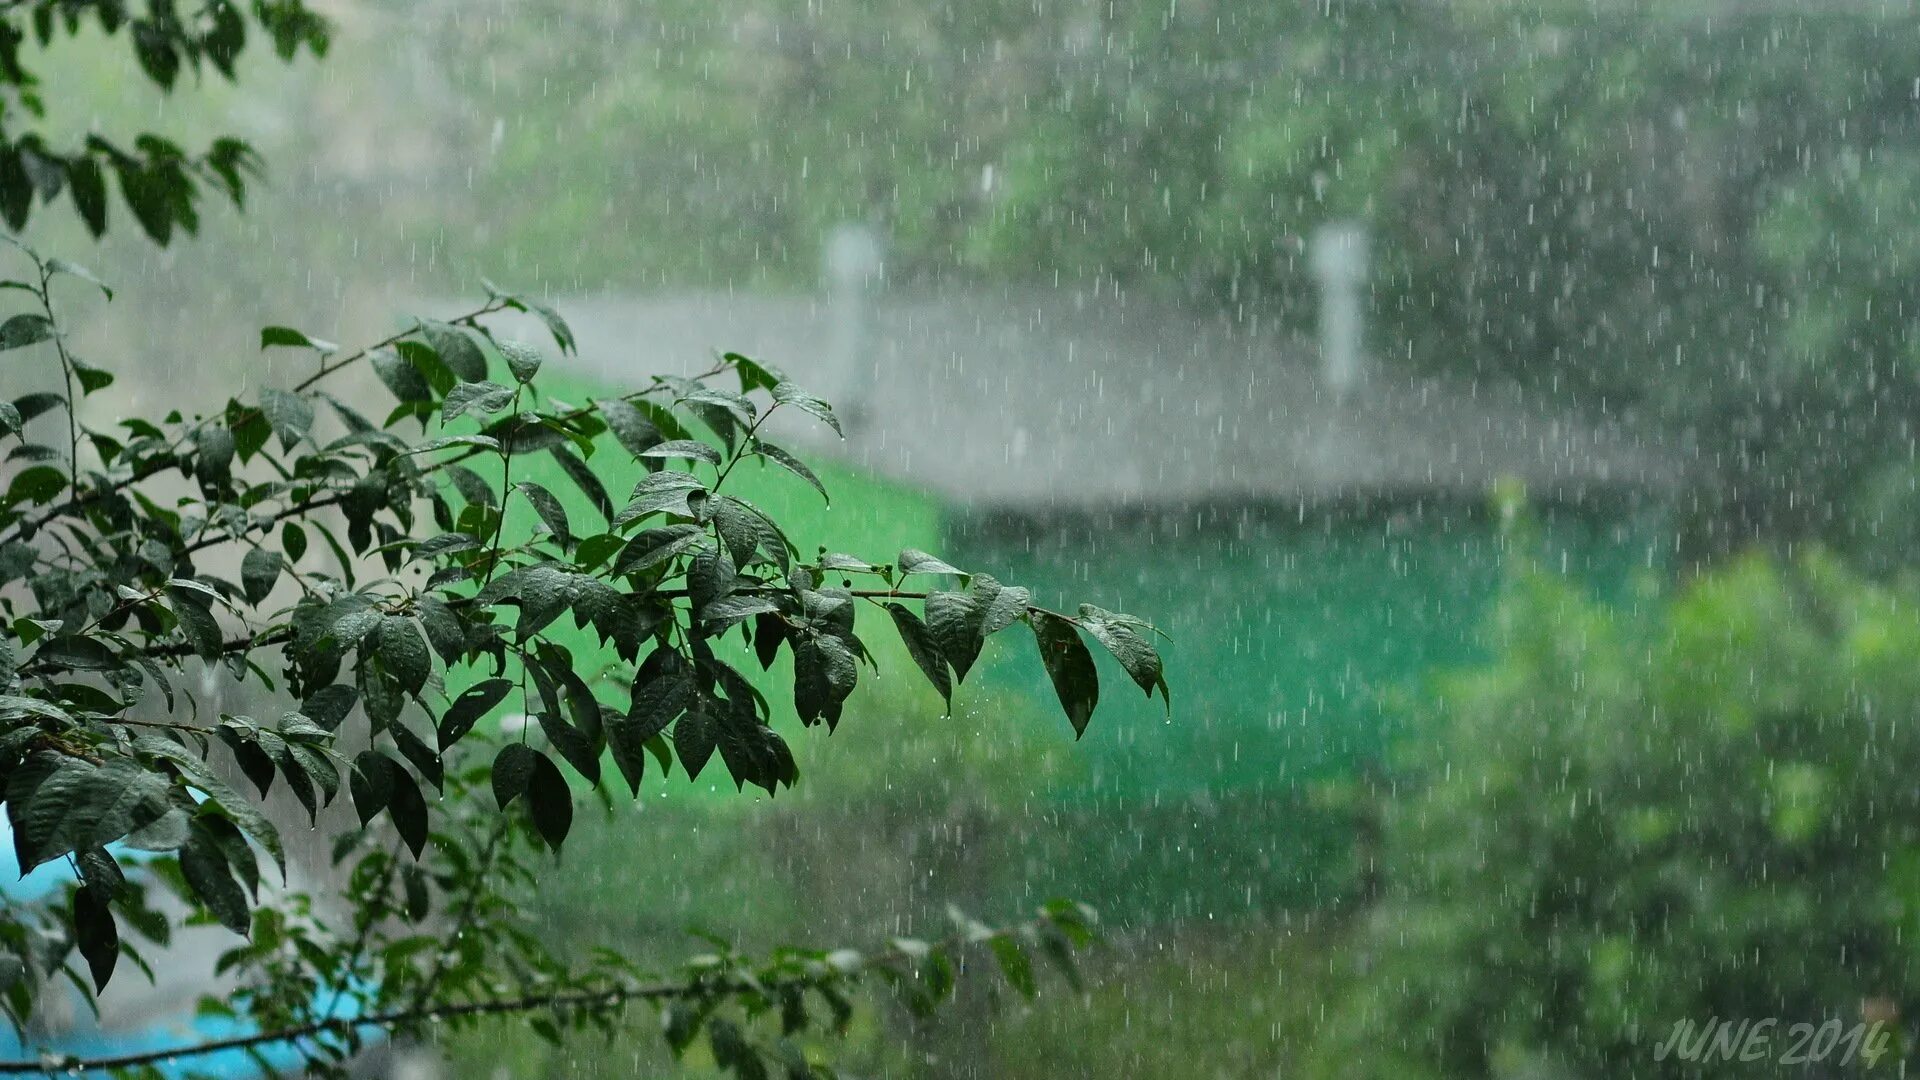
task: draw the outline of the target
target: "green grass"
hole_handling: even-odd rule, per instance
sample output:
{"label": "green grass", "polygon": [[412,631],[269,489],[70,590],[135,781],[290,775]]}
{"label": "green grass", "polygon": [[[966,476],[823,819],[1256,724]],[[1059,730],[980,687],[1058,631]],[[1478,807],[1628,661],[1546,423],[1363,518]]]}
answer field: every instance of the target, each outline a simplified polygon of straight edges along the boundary
{"label": "green grass", "polygon": [[[844,1038],[811,1036],[802,1043],[848,1076],[1008,1078],[1021,1080],[1132,1077],[1196,1080],[1295,1075],[1304,1062],[1319,1059],[1322,1075],[1341,1071],[1326,1065],[1329,1026],[1360,972],[1350,926],[1337,920],[1249,919],[1184,927],[1178,935],[1118,939],[1082,955],[1085,992],[1076,992],[1050,969],[1041,971],[1041,993],[1032,1001],[988,988],[988,976],[969,977],[932,1026],[904,1023],[884,993],[859,999],[852,1027]],[[711,1077],[717,1074],[702,1040],[678,1063],[664,1050],[654,1009],[637,1006],[620,1019],[606,1042],[587,1033],[561,1048],[534,1039],[523,1024],[493,1022],[449,1040],[452,1075],[484,1077],[503,1067],[511,1077],[607,1078],[637,1076]],[[778,1032],[764,1019],[752,1029],[768,1043]]]}

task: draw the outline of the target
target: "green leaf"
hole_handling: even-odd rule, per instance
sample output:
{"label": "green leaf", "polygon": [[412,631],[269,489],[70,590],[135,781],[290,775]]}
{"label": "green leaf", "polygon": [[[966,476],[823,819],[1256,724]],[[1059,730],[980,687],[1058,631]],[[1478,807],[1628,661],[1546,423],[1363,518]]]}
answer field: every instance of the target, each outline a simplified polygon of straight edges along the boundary
{"label": "green leaf", "polygon": [[981,651],[984,641],[984,612],[975,592],[936,591],[929,594],[924,605],[926,625],[933,641],[952,666],[957,680],[963,681]]}
{"label": "green leaf", "polygon": [[673,748],[690,778],[696,780],[718,745],[719,729],[717,721],[709,712],[696,706],[684,713],[673,728]]}
{"label": "green leaf", "polygon": [[791,382],[782,382],[773,387],[772,394],[775,401],[807,413],[827,424],[838,434],[844,436],[839,422],[828,403],[807,393]]}
{"label": "green leaf", "polygon": [[312,402],[303,395],[269,387],[261,392],[261,408],[274,432],[280,439],[283,449],[290,451],[310,430],[315,417]]}
{"label": "green leaf", "polygon": [[260,341],[262,350],[271,347],[300,347],[311,348],[324,353],[331,353],[337,351],[339,346],[333,343],[312,337],[298,330],[282,326],[270,326],[262,329]]}
{"label": "green leaf", "polygon": [[982,607],[982,633],[988,636],[999,632],[1025,615],[1031,602],[1031,593],[1027,588],[1016,586],[1002,586],[989,575],[979,574],[973,577],[970,589]]}
{"label": "green leaf", "polygon": [[409,694],[418,694],[432,671],[431,655],[427,644],[411,618],[389,615],[381,620],[375,651],[384,667]]}
{"label": "green leaf", "polygon": [[546,327],[563,355],[569,355],[576,352],[576,341],[572,330],[561,316],[552,308],[539,302],[528,299],[523,296],[515,296],[516,300],[539,317]]}
{"label": "green leaf", "polygon": [[574,559],[575,568],[584,571],[593,569],[603,564],[625,545],[627,539],[616,533],[601,533],[580,540],[575,552]]}
{"label": "green leaf", "polygon": [[518,382],[524,384],[533,380],[544,362],[544,358],[537,349],[527,344],[509,339],[501,339],[497,344],[500,352],[506,362],[510,372]]}
{"label": "green leaf", "polygon": [[839,571],[859,573],[873,573],[878,569],[866,561],[847,554],[830,552],[821,555],[815,564],[823,571]]}
{"label": "green leaf", "polygon": [[219,841],[208,832],[204,820],[195,820],[191,839],[180,854],[180,869],[191,890],[224,927],[237,934],[246,935],[251,927],[251,911],[247,896],[233,876],[225,853]]}
{"label": "green leaf", "polygon": [[465,655],[468,645],[468,636],[464,623],[446,603],[433,596],[422,596],[417,601],[417,613],[430,644],[445,664],[454,665]]}
{"label": "green leaf", "polygon": [[226,483],[230,476],[231,466],[237,450],[233,433],[224,426],[216,423],[207,423],[195,431],[196,473],[204,483],[219,485]]}
{"label": "green leaf", "polygon": [[769,1074],[757,1048],[733,1022],[723,1017],[713,1017],[708,1024],[709,1047],[717,1067],[731,1072],[739,1080],[768,1080]]}
{"label": "green leaf", "polygon": [[77,380],[81,387],[84,396],[105,388],[114,382],[114,375],[108,371],[91,366],[73,357],[70,362]]}
{"label": "green leaf", "polygon": [[523,641],[546,626],[569,605],[571,590],[571,579],[569,575],[550,566],[534,566],[527,571],[518,590],[520,614],[515,627],[516,634]]}
{"label": "green leaf", "polygon": [[475,684],[460,694],[441,717],[437,734],[440,750],[446,751],[473,728],[477,722],[502,701],[515,685],[511,680],[495,677]]}
{"label": "green leaf", "polygon": [[507,409],[513,403],[515,392],[511,389],[492,382],[475,380],[461,383],[448,392],[443,403],[442,416],[443,423],[450,423],[472,409],[488,414],[496,413]]}
{"label": "green leaf", "polygon": [[641,744],[664,730],[692,704],[695,690],[692,668],[678,651],[663,646],[656,649],[639,665],[631,691],[632,706],[627,718],[630,728],[626,736],[633,745]]}
{"label": "green leaf", "polygon": [[109,891],[99,884],[88,883],[75,892],[72,904],[73,925],[77,947],[86,961],[97,992],[104,989],[111,977],[119,958],[120,941],[117,929],[109,908]]}
{"label": "green leaf", "polygon": [[569,724],[557,709],[557,695],[553,703],[539,710],[535,718],[552,747],[584,778],[591,784],[598,784],[600,775],[600,758],[597,747],[584,733]]}
{"label": "green leaf", "polygon": [[723,460],[717,449],[705,443],[695,440],[672,440],[655,445],[637,455],[643,458],[666,459],[685,459],[702,461],[717,468],[721,465]]}
{"label": "green leaf", "polygon": [[1165,681],[1161,658],[1150,642],[1133,629],[1132,620],[1089,604],[1082,604],[1079,609],[1082,627],[1108,650],[1149,698],[1159,689],[1170,710],[1170,699]]}
{"label": "green leaf", "polygon": [[462,465],[448,465],[445,470],[462,499],[470,505],[487,506],[495,506],[495,499],[493,490],[489,483],[472,470]]}
{"label": "green leaf", "polygon": [[594,403],[621,446],[637,457],[650,447],[662,441],[662,433],[630,402],[620,399],[600,399]]}
{"label": "green leaf", "polygon": [[110,301],[114,295],[113,290],[86,268],[61,258],[55,257],[47,260],[45,267],[50,274],[64,274],[87,282],[98,288]]}
{"label": "green leaf", "polygon": [[535,829],[554,851],[558,852],[571,827],[573,812],[571,793],[563,775],[550,759],[543,755],[536,755],[526,785],[526,795]]}
{"label": "green leaf", "polygon": [[1072,623],[1060,617],[1034,610],[1030,615],[1030,621],[1045,669],[1053,684],[1061,704],[1078,737],[1084,734],[1098,700],[1098,675],[1090,654]]}
{"label": "green leaf", "polygon": [[181,633],[196,655],[207,661],[217,660],[224,649],[224,640],[217,621],[201,600],[186,595],[183,590],[169,589],[171,601],[169,606],[175,617]]}
{"label": "green leaf", "polygon": [[487,365],[484,353],[465,329],[442,322],[424,321],[422,327],[428,342],[439,355],[442,361],[457,377],[467,382],[481,382],[487,378]]}
{"label": "green leaf", "polygon": [[393,349],[423,376],[435,395],[443,397],[461,384],[461,380],[446,365],[435,350],[425,343],[410,338],[394,342]]}
{"label": "green leaf", "polygon": [[62,395],[50,392],[40,392],[23,395],[12,402],[24,422],[29,422],[56,407],[64,407],[67,403]]}
{"label": "green leaf", "polygon": [[38,753],[17,769],[7,778],[6,801],[17,863],[21,874],[74,848],[70,838],[64,836],[75,808],[86,798],[87,788],[97,770],[86,763],[63,758],[50,753]]}
{"label": "green leaf", "polygon": [[742,354],[731,352],[724,354],[723,359],[733,365],[740,379],[742,395],[757,389],[764,389],[770,391],[777,385],[784,380],[784,376],[772,365],[759,362]]}
{"label": "green leaf", "polygon": [[[119,655],[98,639],[87,637],[64,636],[46,639],[34,655],[34,664],[59,670],[90,671],[106,671],[122,669],[125,665]],[[34,700],[28,699],[3,698],[2,701]],[[143,595],[136,592],[135,597]]]}
{"label": "green leaf", "polygon": [[777,656],[779,646],[791,638],[791,630],[783,619],[770,614],[757,616],[753,633],[753,643],[757,657],[764,670],[769,669]]}
{"label": "green leaf", "polygon": [[722,421],[713,415],[713,410],[718,409],[730,414],[738,423],[750,423],[757,414],[757,408],[751,400],[741,395],[700,384],[694,382],[678,400],[688,405],[711,427],[731,444],[729,432],[734,425],[732,421]]}
{"label": "green leaf", "polygon": [[[598,750],[602,744],[604,710],[586,682],[576,670],[576,663],[568,650],[548,642],[541,642],[537,651],[540,665],[557,684],[575,727],[594,746],[595,756],[592,768],[582,773],[598,779]],[[619,596],[609,587],[606,594]]]}
{"label": "green leaf", "polygon": [[356,757],[349,775],[350,794],[362,826],[367,824],[390,804],[394,787],[394,776],[401,771],[395,762],[375,750],[365,750]]}
{"label": "green leaf", "polygon": [[662,1017],[663,1035],[676,1059],[680,1058],[697,1037],[705,1021],[705,1013],[688,1002],[680,999],[674,999],[669,1002]]}
{"label": "green leaf", "polygon": [[[712,519],[736,566],[744,568],[750,563],[768,531],[759,514],[740,501],[728,496],[718,496],[711,501]],[[768,548],[780,542],[773,539]]]}
{"label": "green leaf", "polygon": [[911,657],[942,697],[950,713],[952,689],[948,663],[927,627],[918,616],[899,603],[889,602],[886,606]]}
{"label": "green leaf", "polygon": [[405,867],[402,872],[406,917],[411,922],[417,924],[424,920],[430,909],[430,891],[427,876],[417,863]]}
{"label": "green leaf", "polygon": [[335,731],[357,703],[359,694],[355,687],[344,684],[335,684],[322,687],[312,692],[302,704],[301,713],[327,732]]}
{"label": "green leaf", "polygon": [[418,786],[410,775],[396,763],[391,764],[392,783],[388,811],[398,833],[416,859],[421,856],[429,838],[428,809]]}
{"label": "green leaf", "polygon": [[98,163],[89,158],[70,160],[67,170],[69,190],[76,209],[92,235],[97,238],[103,234],[106,226],[107,199],[104,173]]}
{"label": "green leaf", "polygon": [[21,313],[10,317],[0,324],[0,351],[15,349],[50,340],[55,334],[54,324],[42,314]]}
{"label": "green leaf", "polygon": [[574,484],[591,502],[602,518],[610,521],[615,516],[609,496],[601,481],[588,465],[574,454],[568,446],[556,445],[548,451]]}
{"label": "green leaf", "polygon": [[[302,743],[294,742],[288,745],[288,755],[313,785],[321,789],[323,796],[323,805],[331,805],[339,790],[339,776],[332,759],[314,747]],[[315,812],[310,806],[310,821]]]}
{"label": "green leaf", "polygon": [[1030,959],[1017,941],[1005,935],[990,938],[989,946],[1000,969],[1010,985],[1024,997],[1031,998],[1035,996],[1037,987]]}
{"label": "green leaf", "polygon": [[632,398],[631,403],[665,439],[692,439],[693,435],[672,410],[658,403],[642,398]]}
{"label": "green leaf", "polygon": [[369,360],[374,370],[385,386],[402,402],[414,402],[431,400],[433,390],[424,375],[411,363],[394,351],[382,349],[371,353]]}
{"label": "green leaf", "polygon": [[1076,993],[1084,992],[1085,986],[1078,965],[1073,956],[1068,938],[1062,930],[1051,928],[1041,936],[1038,945],[1042,952],[1057,969],[1063,978]]}
{"label": "green leaf", "polygon": [[408,727],[405,723],[395,722],[386,729],[396,748],[407,761],[412,764],[421,777],[437,789],[444,789],[444,766],[438,753]]}
{"label": "green leaf", "polygon": [[22,503],[41,504],[48,503],[68,488],[68,479],[65,473],[51,465],[37,465],[27,468],[18,474],[9,485],[6,500],[9,505],[17,505]]}
{"label": "green leaf", "polygon": [[500,750],[494,760],[491,772],[491,786],[497,805],[503,809],[526,791],[537,764],[542,757],[539,752],[522,743],[509,743]]}
{"label": "green leaf", "polygon": [[794,696],[796,711],[805,725],[824,718],[831,731],[837,724],[843,703],[853,690],[857,679],[857,665],[851,652],[837,637],[824,634],[807,634],[796,641],[793,647],[795,677]]}
{"label": "green leaf", "polygon": [[665,511],[684,517],[694,516],[688,500],[694,492],[706,492],[705,485],[689,473],[677,471],[664,471],[650,475],[636,486],[631,501],[613,520],[614,525],[623,525],[651,513]]}
{"label": "green leaf", "polygon": [[271,549],[262,547],[250,549],[243,558],[241,570],[243,590],[249,602],[257,605],[265,600],[275,586],[283,568],[283,559],[280,553]]}
{"label": "green leaf", "polygon": [[697,525],[677,524],[640,531],[628,542],[614,562],[612,573],[616,576],[645,571],[681,555],[702,543],[706,535]]}
{"label": "green leaf", "polygon": [[[440,437],[409,447],[403,456],[411,456],[439,451],[457,446],[475,447],[496,452],[501,449],[499,441],[487,435],[454,435]],[[457,472],[450,469],[459,485],[461,475],[472,475],[469,470],[462,469]],[[488,488],[486,500],[470,499],[469,501],[491,502],[491,492]],[[466,493],[466,487],[461,485],[463,497]]]}
{"label": "green leaf", "polygon": [[908,548],[901,551],[896,564],[899,573],[903,575],[916,574],[931,574],[960,575],[964,572],[937,558],[920,550]]}
{"label": "green leaf", "polygon": [[807,482],[830,503],[830,498],[822,482],[810,468],[797,457],[776,445],[762,440],[755,440],[753,452],[795,474]]}
{"label": "green leaf", "polygon": [[135,740],[135,749],[167,759],[181,774],[186,782],[206,794],[212,805],[235,825],[269,852],[284,876],[286,865],[284,849],[277,830],[268,818],[248,800],[183,748],[166,740],[147,736]]}
{"label": "green leaf", "polygon": [[779,610],[777,605],[765,596],[744,593],[720,597],[700,607],[695,611],[696,618],[705,622],[716,623],[724,627],[764,613],[773,613]]}
{"label": "green leaf", "polygon": [[515,484],[515,488],[521,492],[532,506],[543,523],[563,547],[570,547],[573,539],[567,514],[559,500],[547,489],[541,485],[530,481],[523,481]]}
{"label": "green leaf", "polygon": [[681,654],[670,648],[658,647],[638,666],[631,692],[631,708],[627,715],[610,717],[607,726],[608,739],[616,763],[636,795],[644,770],[646,745],[678,718],[692,702],[695,691],[692,668]]}

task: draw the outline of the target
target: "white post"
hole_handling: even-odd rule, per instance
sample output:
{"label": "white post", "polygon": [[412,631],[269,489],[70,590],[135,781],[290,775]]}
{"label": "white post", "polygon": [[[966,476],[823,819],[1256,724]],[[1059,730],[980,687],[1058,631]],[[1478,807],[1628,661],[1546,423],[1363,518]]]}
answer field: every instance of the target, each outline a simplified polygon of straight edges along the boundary
{"label": "white post", "polygon": [[836,385],[828,389],[844,407],[856,407],[854,392],[875,361],[870,354],[873,299],[884,275],[884,254],[881,240],[875,227],[862,222],[843,222],[830,230],[822,250],[822,271],[828,294],[830,327],[829,360]]}
{"label": "white post", "polygon": [[1368,235],[1365,225],[1352,220],[1326,223],[1315,230],[1311,243],[1311,265],[1321,290],[1321,365],[1323,381],[1336,398],[1342,398],[1364,379],[1364,357],[1362,292],[1368,275]]}

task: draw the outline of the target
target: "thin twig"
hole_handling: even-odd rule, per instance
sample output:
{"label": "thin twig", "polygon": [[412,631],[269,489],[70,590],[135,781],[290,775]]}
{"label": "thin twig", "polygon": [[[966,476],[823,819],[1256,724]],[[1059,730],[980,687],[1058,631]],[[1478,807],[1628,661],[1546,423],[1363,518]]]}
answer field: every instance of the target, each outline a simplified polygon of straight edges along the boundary
{"label": "thin twig", "polygon": [[438,988],[451,962],[452,953],[459,939],[470,928],[500,843],[504,838],[510,819],[503,813],[494,821],[474,870],[474,884],[464,897],[461,909],[457,914],[444,948],[438,951],[434,966],[412,999],[409,1008],[415,1010],[423,1009]]}
{"label": "thin twig", "polygon": [[66,408],[70,450],[69,458],[72,487],[77,489],[79,480],[77,407],[79,396],[76,390],[76,373],[73,359],[66,347],[63,335],[53,308],[50,295],[50,283],[53,271],[44,264],[39,266],[41,285],[38,295],[50,327],[52,337],[61,364],[66,390]]}
{"label": "thin twig", "polygon": [[[808,987],[862,973],[885,965],[915,960],[896,946],[866,954],[859,964],[838,969],[828,976],[803,975],[765,980],[741,978],[719,980],[697,976],[678,981],[630,984],[591,990],[576,990],[473,1002],[426,1004],[355,1017],[328,1018],[297,1026],[164,1049],[98,1058],[50,1055],[38,1060],[0,1061],[0,1075],[77,1073],[131,1068],[222,1052],[304,1040],[323,1035],[342,1035],[367,1027],[391,1028],[435,1018],[448,1019],[576,1008],[608,1010],[636,1002],[739,995],[748,993],[775,994],[788,987]],[[1007,927],[945,938],[940,947],[949,949],[1013,936],[1022,927]]]}
{"label": "thin twig", "polygon": [[[323,355],[320,367],[315,373],[293,387],[291,393],[302,393],[327,377],[383,349],[388,348],[419,331],[417,327],[410,327],[362,348],[329,366]],[[454,324],[470,323],[479,317],[505,310],[508,305],[503,299],[494,299],[474,311],[447,321]]]}

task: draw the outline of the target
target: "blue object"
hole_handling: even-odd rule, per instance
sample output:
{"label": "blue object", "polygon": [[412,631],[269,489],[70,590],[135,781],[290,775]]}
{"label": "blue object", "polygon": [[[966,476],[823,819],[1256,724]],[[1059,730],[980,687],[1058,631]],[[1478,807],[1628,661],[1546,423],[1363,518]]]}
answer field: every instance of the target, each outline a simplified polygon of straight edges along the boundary
{"label": "blue object", "polygon": [[[74,1001],[75,1022],[59,1031],[45,1044],[29,1045],[8,1025],[0,1024],[0,1060],[36,1060],[47,1054],[88,1059],[150,1053],[249,1035],[259,1031],[253,1024],[224,1017],[197,1015],[197,993],[181,997],[177,1014],[157,1019],[138,1029],[118,1030],[101,1026],[83,1002]],[[207,1076],[239,1079],[263,1076],[259,1062],[244,1050],[235,1049],[155,1063],[159,1072],[166,1077]],[[53,860],[12,881],[0,880],[0,904],[32,903],[51,899],[77,878],[66,860]],[[281,1043],[260,1045],[254,1050],[275,1069],[294,1071],[304,1066],[304,1059],[292,1045]],[[359,1013],[362,998],[351,991],[339,995],[338,1014],[347,1019]],[[114,849],[130,876],[138,873],[138,854]],[[11,851],[13,838],[9,821],[0,813],[0,847]],[[79,993],[61,981],[47,984],[46,993]],[[141,978],[140,973],[123,967],[120,978]],[[335,995],[325,990],[315,1001],[327,1002]]]}

